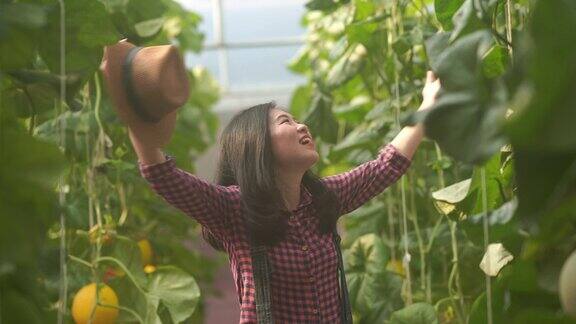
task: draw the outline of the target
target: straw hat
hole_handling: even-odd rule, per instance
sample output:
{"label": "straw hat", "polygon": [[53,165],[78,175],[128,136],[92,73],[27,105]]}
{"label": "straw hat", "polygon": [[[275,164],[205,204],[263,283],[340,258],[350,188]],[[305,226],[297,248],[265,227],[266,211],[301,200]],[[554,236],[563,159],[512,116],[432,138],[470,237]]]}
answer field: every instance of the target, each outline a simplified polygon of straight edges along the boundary
{"label": "straw hat", "polygon": [[169,114],[172,120],[175,118],[176,110],[186,102],[190,93],[190,86],[183,60],[176,47],[172,45],[166,45],[143,47],[138,47],[124,39],[114,45],[105,47],[102,63],[100,67],[105,77],[107,89],[111,96],[120,119],[128,126],[142,126],[159,123]]}

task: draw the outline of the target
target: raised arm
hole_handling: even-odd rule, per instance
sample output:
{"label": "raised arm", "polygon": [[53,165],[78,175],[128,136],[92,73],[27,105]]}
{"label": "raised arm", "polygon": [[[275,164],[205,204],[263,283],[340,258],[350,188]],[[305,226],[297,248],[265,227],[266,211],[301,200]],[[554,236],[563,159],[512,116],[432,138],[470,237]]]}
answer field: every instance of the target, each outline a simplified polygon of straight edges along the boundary
{"label": "raised arm", "polygon": [[[141,175],[148,181],[154,191],[170,204],[192,217],[212,232],[215,237],[225,241],[229,236],[230,227],[229,220],[239,192],[233,187],[224,187],[208,183],[191,174],[176,167],[173,157],[167,156],[161,150],[168,144],[173,134],[177,118],[177,109],[167,113],[158,121],[150,122],[142,120],[133,105],[135,100],[130,100],[122,84],[123,77],[123,68],[128,42],[122,41],[110,47],[106,47],[100,67],[105,80],[106,88],[111,97],[115,109],[121,122],[128,127],[130,139],[138,157],[138,164]],[[185,89],[176,94],[180,97],[189,96]],[[171,69],[171,74],[183,66],[175,64]],[[146,80],[151,83],[155,80]]]}
{"label": "raised arm", "polygon": [[411,164],[411,160],[401,154],[392,144],[388,144],[381,149],[376,159],[364,163],[349,171],[340,174],[322,178],[323,183],[336,194],[340,205],[340,215],[346,214],[356,209],[380,193],[385,189],[394,183],[404,174]]}
{"label": "raised arm", "polygon": [[212,232],[217,239],[224,241],[230,237],[232,228],[230,218],[239,199],[239,192],[237,186],[224,187],[207,182],[181,169],[177,168],[173,157],[162,153],[164,161],[156,164],[146,164],[139,160],[138,164],[141,175],[145,178],[155,192],[171,205],[177,208],[200,223]]}
{"label": "raised arm", "polygon": [[[420,143],[425,135],[424,125],[420,123],[415,124],[417,125],[404,127],[391,142],[398,150],[398,151],[411,160]],[[418,110],[430,109],[433,105],[436,99],[436,96],[441,86],[440,82],[431,71],[428,71],[425,85],[422,91],[423,101]]]}
{"label": "raised arm", "polygon": [[[380,150],[376,159],[367,162],[347,172],[321,179],[325,185],[336,193],[340,206],[340,216],[356,209],[381,192],[400,178],[407,170],[411,164],[412,157],[423,138],[425,134],[424,126],[419,123],[413,126],[404,127],[391,142]],[[419,110],[430,109],[434,103],[441,83],[430,70],[427,74],[426,83],[422,92],[423,100]]]}

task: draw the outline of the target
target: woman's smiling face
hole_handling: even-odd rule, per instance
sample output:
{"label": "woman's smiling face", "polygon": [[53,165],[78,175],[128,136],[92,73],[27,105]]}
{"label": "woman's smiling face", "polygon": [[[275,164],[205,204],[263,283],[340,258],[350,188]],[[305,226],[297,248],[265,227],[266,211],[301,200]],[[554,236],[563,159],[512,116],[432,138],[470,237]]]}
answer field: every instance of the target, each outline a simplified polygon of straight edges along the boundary
{"label": "woman's smiling face", "polygon": [[314,165],[319,160],[319,155],[316,150],[315,143],[306,125],[300,123],[292,117],[289,113],[277,108],[273,108],[270,112],[269,117],[269,126],[272,144],[273,153],[277,164],[280,169],[296,169],[304,172]]}

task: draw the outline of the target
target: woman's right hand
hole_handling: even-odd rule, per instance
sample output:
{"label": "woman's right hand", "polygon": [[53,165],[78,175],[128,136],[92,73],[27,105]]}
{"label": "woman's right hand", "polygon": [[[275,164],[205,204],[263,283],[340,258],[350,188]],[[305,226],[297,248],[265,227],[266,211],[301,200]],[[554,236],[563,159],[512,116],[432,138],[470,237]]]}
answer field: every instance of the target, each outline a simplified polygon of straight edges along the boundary
{"label": "woman's right hand", "polygon": [[140,120],[133,120],[129,122],[127,126],[129,131],[130,138],[134,146],[138,146],[138,148],[151,150],[154,149],[162,149],[169,143],[174,131],[177,118],[178,109],[164,116],[158,123],[151,123]]}

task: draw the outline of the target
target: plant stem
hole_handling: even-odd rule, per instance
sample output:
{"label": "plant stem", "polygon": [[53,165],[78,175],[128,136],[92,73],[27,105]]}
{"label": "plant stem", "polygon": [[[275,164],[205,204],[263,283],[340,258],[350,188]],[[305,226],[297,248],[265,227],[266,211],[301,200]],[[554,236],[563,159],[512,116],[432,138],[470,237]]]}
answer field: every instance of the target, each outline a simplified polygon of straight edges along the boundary
{"label": "plant stem", "polygon": [[[68,300],[68,273],[66,255],[66,224],[65,213],[61,211],[60,216],[60,229],[61,233],[59,249],[60,273],[59,302],[59,306],[57,318],[57,323],[60,324],[64,323]],[[59,114],[63,113],[63,106],[66,96],[66,86],[65,82],[66,70],[66,33],[65,16],[66,18],[65,4],[63,0],[58,0],[60,19],[59,29],[60,43],[60,87]],[[65,153],[66,119],[62,118],[60,129],[60,143]],[[63,179],[59,178],[59,203],[61,207],[65,205],[65,194],[62,189],[63,187]]]}
{"label": "plant stem", "polygon": [[449,221],[451,238],[452,256],[453,254],[452,263],[452,269],[449,280],[449,290],[450,294],[454,293],[453,285],[457,286],[456,287],[456,295],[457,301],[453,300],[457,315],[461,323],[465,323],[465,317],[464,312],[465,308],[463,298],[463,293],[461,289],[460,280],[459,266],[458,243],[456,233],[457,223],[454,221]]}
{"label": "plant stem", "polygon": [[[458,243],[456,232],[457,230],[457,222],[448,219],[450,229],[452,253],[452,269],[448,280],[449,292],[452,296],[454,292],[453,285],[456,285],[456,297],[458,300],[458,305],[454,300],[456,313],[461,323],[465,323],[466,315],[462,288],[460,280],[459,264]],[[438,179],[440,188],[444,188],[446,186],[442,167],[438,167]],[[438,161],[442,161],[443,156],[439,146],[436,142],[435,145],[435,149]]]}
{"label": "plant stem", "polygon": [[140,323],[144,323],[144,321],[137,312],[127,307],[118,305],[106,304],[100,303],[99,300],[97,304],[98,306],[114,308],[125,311],[129,313],[136,318],[139,322]]}
{"label": "plant stem", "polygon": [[132,274],[126,267],[123,263],[119,261],[115,258],[106,256],[102,256],[95,260],[96,263],[103,261],[110,261],[115,263],[122,268],[122,269],[133,283],[140,292],[145,295],[146,291],[140,286]]}
{"label": "plant stem", "polygon": [[73,255],[70,255],[69,253],[68,257],[72,260],[84,265],[90,268],[91,268],[95,267],[90,263],[84,260]]}
{"label": "plant stem", "polygon": [[420,229],[417,217],[414,188],[414,184],[412,183],[409,191],[410,195],[411,211],[411,216],[410,218],[413,224],[417,238],[419,250],[421,266],[420,269],[420,279],[421,287],[422,291],[426,291],[426,279],[425,281],[427,264],[426,261],[426,249],[425,249]]}

